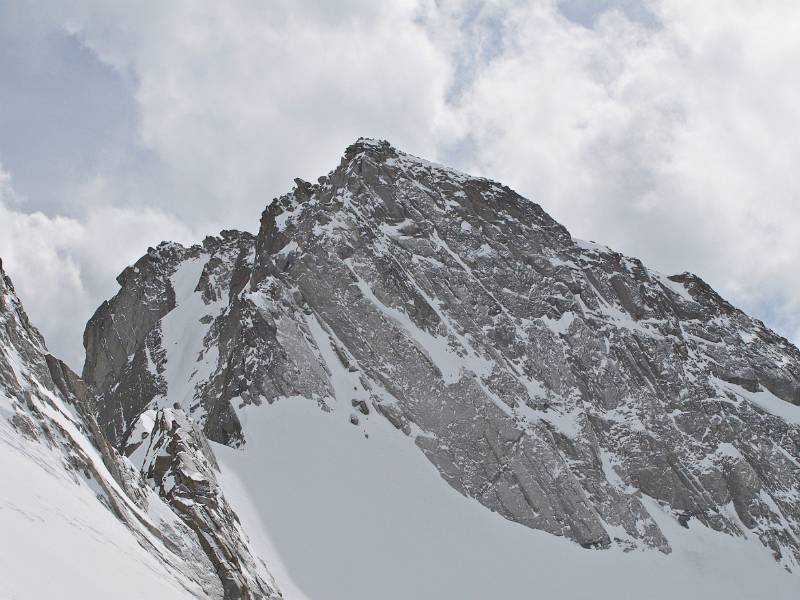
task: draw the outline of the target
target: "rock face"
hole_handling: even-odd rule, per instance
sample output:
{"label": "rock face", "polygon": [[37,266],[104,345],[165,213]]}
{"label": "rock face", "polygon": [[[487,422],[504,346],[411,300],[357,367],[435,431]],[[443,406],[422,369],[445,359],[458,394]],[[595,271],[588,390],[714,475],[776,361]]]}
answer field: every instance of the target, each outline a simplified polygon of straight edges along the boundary
{"label": "rock face", "polygon": [[759,540],[789,569],[800,562],[800,352],[793,345],[726,302],[698,277],[688,274],[667,277],[601,245],[576,240],[538,206],[498,183],[463,174],[402,153],[384,142],[363,139],[348,148],[339,166],[315,185],[297,179],[295,190],[271,203],[264,211],[258,235],[228,231],[190,248],[164,242],[120,275],[120,293],[100,307],[86,327],[84,380],[99,394],[99,426],[121,448],[133,443],[140,414],[177,405],[214,441],[233,446],[246,445],[238,415],[245,406],[314,398],[324,411],[333,397],[362,413],[374,409],[408,434],[451,486],[515,522],[570,538],[587,547],[654,547],[668,553],[671,546],[646,507],[657,501],[687,527],[703,526]]}
{"label": "rock face", "polygon": [[[166,398],[167,347],[163,340],[165,324],[161,320],[176,307],[176,286],[181,300],[194,305],[210,306],[209,312],[228,304],[248,281],[254,241],[250,234],[224,231],[219,238],[207,238],[202,245],[187,249],[177,244],[163,244],[157,249],[152,249],[133,266],[126,269],[117,279],[122,288],[114,298],[100,307],[87,325],[84,337],[87,356],[82,376],[92,389],[102,391],[104,400],[99,405],[98,419],[109,437],[115,444],[120,444],[128,427],[156,397]],[[235,417],[228,397],[219,403],[210,388],[203,401],[211,410],[219,427],[236,433]],[[201,351],[196,337],[206,324],[170,322],[177,344],[193,343],[193,350]],[[172,373],[179,367],[194,364],[195,356],[173,357],[169,367]],[[175,384],[169,395],[174,398],[177,392]],[[179,266],[186,266],[180,273],[176,273]],[[184,325],[190,327],[189,331],[182,331]],[[218,433],[212,439],[223,439]]]}
{"label": "rock face", "polygon": [[[213,475],[213,457],[203,437],[190,428],[188,433],[177,427],[168,428],[158,437],[160,453],[154,459],[154,465],[162,465],[164,456],[177,452],[167,472],[175,483],[169,494],[161,487],[146,484],[139,471],[112,446],[96,422],[96,405],[84,382],[60,361],[48,353],[40,333],[31,325],[8,277],[0,269],[0,445],[13,448],[11,464],[6,458],[0,466],[0,474],[24,473],[42,468],[56,480],[70,479],[77,488],[87,486],[96,497],[95,514],[109,511],[126,526],[130,535],[164,572],[152,576],[174,578],[174,587],[184,592],[174,597],[211,598],[279,598],[264,567],[250,555],[245,536],[227,505]],[[47,542],[64,552],[78,554],[70,560],[94,561],[71,542],[54,537]],[[51,497],[44,502],[76,527],[81,518],[64,511],[64,497]],[[101,541],[112,536],[93,520],[87,528]],[[130,597],[124,590],[132,583],[123,579],[118,582],[119,597]],[[163,413],[158,422],[166,427],[168,417]],[[111,542],[106,551],[112,553],[120,550]],[[104,569],[102,561],[87,569]],[[123,561],[135,561],[137,556],[125,556]],[[86,593],[90,595],[91,582],[86,581]],[[32,586],[27,593],[37,595]]]}
{"label": "rock face", "polygon": [[196,534],[206,554],[211,561],[222,583],[226,599],[254,598],[275,600],[279,598],[274,583],[264,564],[256,558],[236,515],[228,505],[215,475],[219,468],[204,435],[180,410],[161,409],[143,413],[137,422],[138,441],[130,440],[126,453],[141,470],[150,486],[158,493]]}

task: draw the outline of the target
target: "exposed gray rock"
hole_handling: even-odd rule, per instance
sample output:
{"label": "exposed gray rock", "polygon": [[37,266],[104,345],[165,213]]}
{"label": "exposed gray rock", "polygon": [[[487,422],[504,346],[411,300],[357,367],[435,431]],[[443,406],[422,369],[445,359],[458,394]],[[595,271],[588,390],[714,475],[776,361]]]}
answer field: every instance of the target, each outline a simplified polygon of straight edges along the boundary
{"label": "exposed gray rock", "polygon": [[[570,538],[587,547],[650,545],[668,553],[670,545],[648,510],[649,501],[663,505],[686,527],[706,526],[735,535],[754,535],[789,567],[800,561],[800,428],[783,410],[800,401],[800,353],[793,345],[722,299],[702,279],[690,274],[667,277],[601,245],[576,240],[537,205],[498,183],[465,175],[397,151],[384,141],[360,140],[347,149],[340,165],[317,185],[299,181],[292,192],[273,201],[264,212],[257,237],[230,231],[191,248],[162,244],[122,274],[118,296],[103,305],[87,326],[85,378],[99,394],[101,424],[112,439],[120,439],[142,411],[179,403],[212,440],[235,446],[245,442],[236,412],[242,406],[298,396],[316,399],[324,410],[335,393],[333,371],[343,367],[353,380],[354,394],[410,436],[453,487],[513,521]],[[182,354],[175,352],[174,323],[193,333]]]}
{"label": "exposed gray rock", "polygon": [[215,458],[203,434],[180,409],[161,409],[154,413],[145,413],[143,417],[152,427],[133,429],[141,432],[138,440],[131,440],[126,453],[141,470],[146,480],[196,534],[206,554],[210,559],[222,583],[226,600],[276,600],[280,598],[275,585],[265,566],[254,553],[236,515],[229,506],[214,473],[219,470]]}
{"label": "exposed gray rock", "polygon": [[364,400],[352,399],[350,404],[355,408],[356,408],[364,415],[369,415],[369,409],[366,402]]}
{"label": "exposed gray rock", "polygon": [[[264,565],[253,556],[236,516],[228,506],[213,475],[214,460],[205,438],[189,422],[171,414],[162,413],[151,435],[152,448],[163,452],[154,459],[157,465],[166,467],[166,472],[150,472],[149,487],[139,471],[115,450],[96,421],[97,406],[85,383],[62,362],[49,354],[40,333],[31,325],[8,277],[0,269],[0,418],[6,417],[19,439],[0,439],[25,454],[25,444],[45,445],[58,460],[46,467],[57,476],[66,471],[78,485],[89,485],[98,497],[97,510],[109,510],[124,523],[141,546],[154,555],[192,596],[200,598],[276,600],[280,597]],[[164,489],[164,476],[175,482],[168,494]],[[106,349],[115,348],[111,342],[94,337]],[[160,475],[160,486],[153,485],[153,478]],[[172,514],[161,498],[165,499],[176,514]],[[0,437],[8,431],[0,426]]]}
{"label": "exposed gray rock", "polygon": [[[155,516],[169,511],[150,511],[160,500],[144,483],[130,463],[123,459],[104,437],[94,417],[95,407],[85,385],[64,363],[50,355],[39,332],[31,325],[8,277],[0,269],[0,418],[6,417],[11,425],[11,439],[7,438],[9,431],[0,425],[0,443],[6,443],[15,448],[22,464],[30,456],[30,468],[38,468],[34,463],[42,455],[50,457],[45,469],[56,477],[71,477],[76,486],[88,485],[98,496],[97,511],[109,510],[125,524],[140,545],[155,556],[187,591],[198,598],[222,598],[222,587],[218,579],[209,573],[210,563],[193,532],[177,518],[159,518]],[[47,449],[36,452],[37,444]],[[52,498],[53,505],[58,505],[60,499]]]}

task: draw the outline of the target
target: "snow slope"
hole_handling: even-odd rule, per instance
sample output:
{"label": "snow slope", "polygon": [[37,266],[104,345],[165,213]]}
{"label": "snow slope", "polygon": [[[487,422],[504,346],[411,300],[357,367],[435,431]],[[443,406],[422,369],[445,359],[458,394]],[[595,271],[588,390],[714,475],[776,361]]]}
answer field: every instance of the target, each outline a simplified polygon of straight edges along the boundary
{"label": "snow slope", "polygon": [[9,279],[4,274],[0,262],[0,599],[149,599],[222,598],[222,587],[193,532],[141,481],[127,461],[109,447],[93,417],[94,405],[81,380],[62,363],[50,355],[39,332],[31,325]]}
{"label": "snow slope", "polygon": [[797,599],[798,578],[783,571],[765,548],[693,523],[691,533],[659,510],[656,501],[646,502],[672,542],[673,552],[667,556],[655,550],[586,550],[564,539],[509,522],[447,486],[433,465],[415,448],[410,439],[378,415],[361,416],[358,427],[349,423],[350,407],[340,402],[329,412],[321,411],[314,401],[298,397],[281,399],[267,409],[249,406],[240,413],[249,442],[243,451],[213,444],[222,470],[222,486],[262,556],[267,560],[287,600],[367,600],[527,598],[556,598],[563,600],[591,598],[637,599],[716,598],[751,600],[762,598],[768,589],[771,600]]}
{"label": "snow slope", "polygon": [[[0,544],[0,599],[11,600],[61,598],[138,600],[144,598],[173,599],[199,597],[197,588],[192,594],[150,553],[144,549],[121,521],[99,501],[96,491],[86,482],[75,481],[60,465],[61,457],[44,445],[20,437],[5,419],[0,420],[0,530],[3,540]],[[6,409],[10,399],[0,395],[0,401]]]}

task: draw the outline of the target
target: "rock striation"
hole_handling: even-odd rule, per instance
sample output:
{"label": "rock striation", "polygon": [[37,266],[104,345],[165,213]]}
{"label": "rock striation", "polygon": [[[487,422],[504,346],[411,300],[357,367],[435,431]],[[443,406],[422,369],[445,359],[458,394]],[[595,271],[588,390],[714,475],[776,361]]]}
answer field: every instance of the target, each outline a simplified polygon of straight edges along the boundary
{"label": "rock striation", "polygon": [[[669,553],[670,543],[650,513],[655,502],[687,528],[702,526],[761,542],[786,568],[797,568],[800,552],[800,350],[723,299],[700,278],[688,273],[666,276],[604,246],[575,239],[537,205],[504,186],[410,156],[381,141],[361,139],[347,149],[338,167],[314,184],[297,179],[295,189],[266,206],[257,235],[227,230],[192,247],[163,242],[119,275],[120,291],[99,308],[86,327],[84,379],[98,396],[98,423],[118,449],[137,443],[143,414],[158,414],[168,430],[165,410],[177,406],[213,441],[239,448],[247,443],[240,416],[252,407],[309,398],[326,411],[336,398],[349,408],[343,419],[374,410],[405,432],[452,487],[515,522],[569,538],[586,547],[651,547]],[[145,471],[158,488],[160,482],[152,461]]]}

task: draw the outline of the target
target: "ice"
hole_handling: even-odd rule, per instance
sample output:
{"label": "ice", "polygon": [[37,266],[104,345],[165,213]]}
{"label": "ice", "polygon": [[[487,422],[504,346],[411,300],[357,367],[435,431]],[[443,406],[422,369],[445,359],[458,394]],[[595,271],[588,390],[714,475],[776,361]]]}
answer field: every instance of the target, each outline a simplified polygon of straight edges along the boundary
{"label": "ice", "polygon": [[553,333],[558,334],[566,334],[570,326],[575,319],[575,314],[572,312],[566,312],[561,314],[558,319],[552,319],[548,317],[542,317],[542,319]]}
{"label": "ice", "polygon": [[739,385],[724,381],[718,378],[712,377],[718,388],[727,390],[757,406],[767,413],[781,418],[788,422],[796,425],[800,425],[800,406],[794,405],[779,398],[765,388],[757,392],[752,392]]}
{"label": "ice", "polygon": [[695,303],[695,299],[690,295],[686,287],[682,284],[671,280],[666,276],[651,269],[648,271],[660,284],[669,290],[674,294],[686,302]]}
{"label": "ice", "polygon": [[572,239],[578,247],[584,250],[605,254],[614,252],[609,247],[599,243],[592,241],[583,240],[575,238]]}

